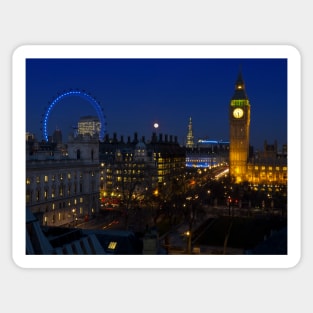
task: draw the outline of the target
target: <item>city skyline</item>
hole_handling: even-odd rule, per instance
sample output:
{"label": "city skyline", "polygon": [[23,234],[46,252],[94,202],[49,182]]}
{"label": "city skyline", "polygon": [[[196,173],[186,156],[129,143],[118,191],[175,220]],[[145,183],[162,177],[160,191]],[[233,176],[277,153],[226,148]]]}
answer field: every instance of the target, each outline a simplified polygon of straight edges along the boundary
{"label": "city skyline", "polygon": [[[241,69],[247,94],[251,104],[250,144],[257,149],[262,149],[264,140],[272,144],[276,139],[279,147],[287,143],[287,59],[28,59],[26,65],[26,131],[34,133],[38,140],[42,139],[41,122],[43,115],[53,100],[66,90],[85,90],[101,104],[106,122],[106,133],[113,137],[113,132],[120,136],[132,136],[135,132],[149,140],[154,130],[153,123],[159,123],[158,133],[176,136],[180,144],[185,144],[187,135],[189,118],[192,118],[194,139],[203,138],[223,140],[229,140],[229,130],[228,109],[238,74]],[[83,97],[68,97],[56,104],[49,116],[48,131],[50,136],[55,128],[61,129],[65,142],[68,134],[77,123],[80,117],[86,115],[97,115],[96,110]]]}

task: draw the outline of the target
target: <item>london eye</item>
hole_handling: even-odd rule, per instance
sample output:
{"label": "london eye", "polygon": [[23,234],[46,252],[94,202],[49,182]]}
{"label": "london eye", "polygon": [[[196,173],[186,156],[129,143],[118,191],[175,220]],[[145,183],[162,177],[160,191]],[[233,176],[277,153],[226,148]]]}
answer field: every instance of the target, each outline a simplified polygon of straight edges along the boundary
{"label": "london eye", "polygon": [[41,129],[43,138],[47,143],[48,141],[48,125],[50,114],[55,106],[62,100],[69,97],[80,97],[86,100],[87,100],[88,103],[92,105],[96,112],[98,117],[101,124],[99,135],[99,140],[102,142],[105,134],[105,117],[103,113],[103,110],[98,101],[88,93],[84,91],[78,90],[70,90],[68,91],[64,91],[63,93],[59,95],[51,102],[43,115],[42,122],[41,120],[42,125]]}

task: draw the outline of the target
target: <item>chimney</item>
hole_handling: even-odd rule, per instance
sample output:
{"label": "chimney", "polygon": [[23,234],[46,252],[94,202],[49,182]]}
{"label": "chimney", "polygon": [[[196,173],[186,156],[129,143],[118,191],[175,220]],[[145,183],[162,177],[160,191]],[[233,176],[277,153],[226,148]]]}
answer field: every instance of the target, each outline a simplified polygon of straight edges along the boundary
{"label": "chimney", "polygon": [[159,135],[159,142],[162,142],[163,138],[162,139],[163,136],[161,132]]}
{"label": "chimney", "polygon": [[117,135],[115,132],[113,135],[113,142],[116,143],[117,141]]}
{"label": "chimney", "polygon": [[153,131],[151,141],[152,143],[156,143],[157,139],[156,133],[154,132]]}
{"label": "chimney", "polygon": [[136,131],[134,134],[134,143],[138,143],[138,135]]}

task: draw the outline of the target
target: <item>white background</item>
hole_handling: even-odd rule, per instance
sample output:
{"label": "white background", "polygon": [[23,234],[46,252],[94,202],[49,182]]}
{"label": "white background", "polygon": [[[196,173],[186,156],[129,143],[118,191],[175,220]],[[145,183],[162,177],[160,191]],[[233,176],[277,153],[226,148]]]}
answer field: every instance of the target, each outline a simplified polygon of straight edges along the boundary
{"label": "white background", "polygon": [[[313,54],[311,34],[312,23],[310,1],[209,1],[135,1],[31,1],[12,1],[0,4],[1,62],[0,70],[2,99],[1,131],[3,147],[1,153],[2,169],[5,174],[1,180],[2,193],[1,212],[1,307],[7,311],[48,312],[72,310],[70,312],[115,311],[145,312],[174,311],[239,312],[293,312],[301,310],[312,311],[311,290],[312,268],[311,229],[312,213],[309,206],[310,184],[308,178],[310,174],[310,108],[313,104],[309,102]],[[302,178],[302,207],[289,208],[302,211],[302,257],[298,265],[290,269],[208,269],[204,270],[160,269],[125,269],[121,270],[105,269],[55,269],[47,270],[18,268],[12,260],[12,231],[11,197],[24,197],[24,190],[14,190],[11,177],[12,164],[11,159],[11,128],[13,116],[11,110],[12,97],[11,90],[11,57],[15,48],[25,44],[291,44],[301,52],[302,60],[302,149],[301,154],[303,173]]]}

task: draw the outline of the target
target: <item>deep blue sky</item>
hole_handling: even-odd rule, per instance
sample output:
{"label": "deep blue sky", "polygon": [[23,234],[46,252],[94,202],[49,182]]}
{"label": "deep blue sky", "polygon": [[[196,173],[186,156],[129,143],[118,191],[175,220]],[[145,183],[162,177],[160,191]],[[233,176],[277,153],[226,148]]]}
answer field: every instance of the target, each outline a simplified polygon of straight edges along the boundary
{"label": "deep blue sky", "polygon": [[[137,132],[139,137],[145,136],[148,141],[154,129],[152,124],[157,121],[160,126],[157,132],[178,137],[179,143],[184,144],[186,139],[189,117],[192,117],[194,138],[204,138],[229,140],[228,109],[240,67],[251,106],[250,144],[261,150],[265,139],[271,144],[277,139],[279,147],[287,142],[287,60],[283,59],[28,59],[26,67],[26,131],[34,133],[38,139],[42,140],[41,123],[42,115],[53,100],[65,90],[74,89],[85,90],[99,102],[106,116],[106,131],[111,137],[115,131],[119,139],[122,134],[125,139]],[[64,142],[73,125],[77,125],[80,115],[96,115],[96,111],[88,101],[79,97],[69,97],[58,102],[49,116],[48,129],[50,135],[56,127],[62,129]]]}

